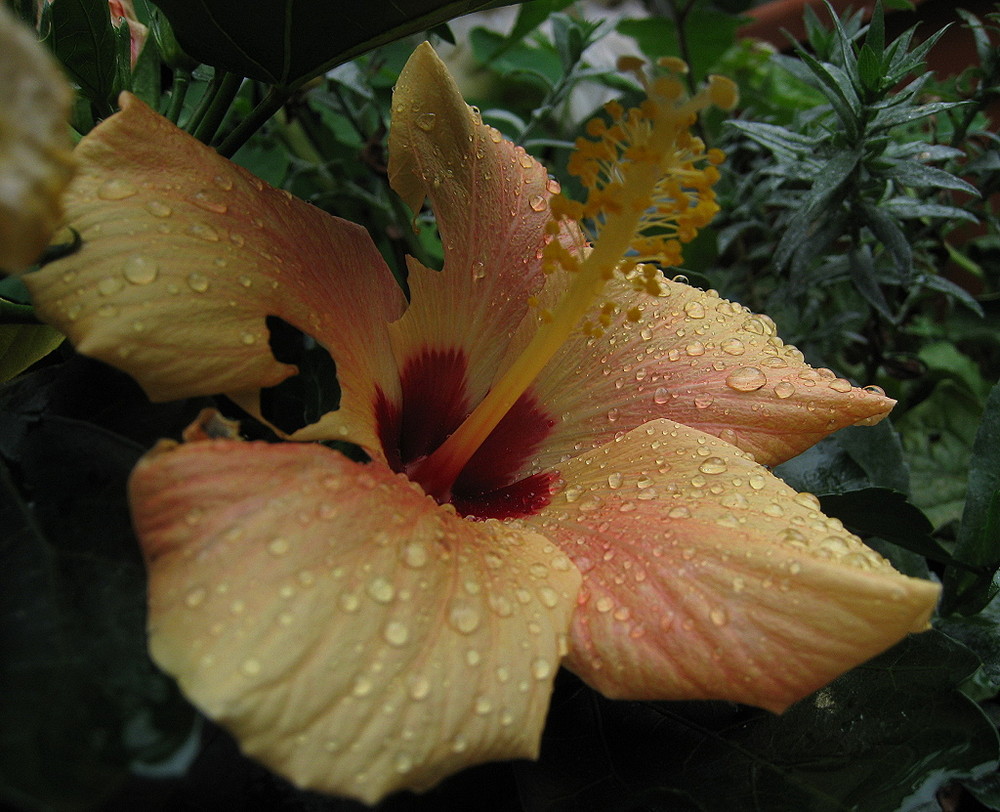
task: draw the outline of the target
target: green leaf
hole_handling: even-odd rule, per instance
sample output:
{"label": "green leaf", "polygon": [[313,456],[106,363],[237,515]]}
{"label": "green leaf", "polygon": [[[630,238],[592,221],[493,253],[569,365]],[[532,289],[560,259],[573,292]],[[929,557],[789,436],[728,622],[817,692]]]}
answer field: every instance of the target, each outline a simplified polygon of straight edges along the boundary
{"label": "green leaf", "polygon": [[51,6],[52,23],[51,34],[51,46],[72,80],[102,115],[111,113],[118,85],[117,40],[106,0],[60,0]]}
{"label": "green leaf", "polygon": [[65,337],[55,329],[46,325],[18,325],[6,324],[0,326],[0,382],[6,381],[21,373],[33,364],[53,351],[62,343]]}
{"label": "green leaf", "polygon": [[919,509],[908,501],[905,494],[884,488],[867,488],[859,490],[820,496],[823,512],[842,521],[847,529],[862,537],[877,537],[891,542],[905,549],[942,563],[950,563],[953,559],[946,549],[932,536],[933,526]]}
{"label": "green leaf", "polygon": [[955,571],[946,571],[945,584],[948,609],[970,614],[980,610],[992,596],[992,577],[1000,566],[1000,547],[997,542],[1000,537],[1000,384],[996,384],[990,393],[974,440],[968,471],[968,490],[954,557],[970,564],[987,568],[987,575],[980,579]]}
{"label": "green leaf", "polygon": [[980,317],[984,315],[983,307],[966,289],[946,278],[935,274],[929,274],[921,277],[920,282],[926,288],[944,293],[962,304]]}
{"label": "green leaf", "polygon": [[718,703],[640,703],[607,700],[566,678],[559,681],[546,727],[540,763],[518,762],[515,767],[521,797],[533,799],[528,809],[551,812],[631,810],[787,812],[795,809],[813,812],[898,812],[920,797],[929,797],[950,778],[982,775],[997,764],[997,731],[979,708],[956,689],[980,665],[977,657],[964,646],[932,630],[912,637],[840,678],[779,716]]}
{"label": "green leaf", "polygon": [[0,430],[0,574],[0,635],[5,643],[0,665],[0,718],[0,797],[22,808],[69,809],[95,808],[126,779],[131,762],[158,762],[186,741],[197,716],[168,679],[154,668],[146,652],[144,565],[131,533],[125,499],[125,480],[143,448],[100,427],[53,412],[53,401],[32,379],[5,391]]}
{"label": "green leaf", "polygon": [[726,121],[726,127],[735,129],[757,143],[773,152],[776,156],[788,161],[801,160],[814,163],[818,169],[819,163],[812,156],[818,145],[818,139],[807,136],[781,126],[763,122],[736,120]]}
{"label": "green leaf", "polygon": [[337,65],[379,46],[408,35],[422,31],[460,15],[504,4],[503,0],[410,0],[406,4],[387,0],[367,0],[363,2],[330,2],[326,0],[285,0],[248,6],[243,0],[159,0],[157,4],[168,18],[178,42],[186,53],[205,64],[289,90]]}
{"label": "green leaf", "polygon": [[837,66],[827,63],[821,63],[809,54],[801,50],[796,52],[801,60],[805,63],[815,78],[814,85],[823,91],[840,120],[850,140],[855,141],[860,133],[860,117],[861,105],[848,76]]}
{"label": "green leaf", "polygon": [[982,407],[981,402],[963,386],[946,378],[938,383],[929,397],[906,413],[897,422],[910,470],[913,501],[937,527],[960,519],[964,505],[969,461]]}
{"label": "green leaf", "polygon": [[862,200],[860,204],[860,210],[864,217],[864,223],[869,229],[890,252],[902,277],[906,279],[912,274],[912,250],[908,239],[896,219],[891,216],[880,208]]}
{"label": "green leaf", "polygon": [[896,217],[909,219],[926,217],[933,218],[955,219],[969,221],[974,223],[978,222],[976,216],[970,212],[954,206],[922,202],[918,199],[906,197],[895,197],[880,203],[880,206]]}
{"label": "green leaf", "polygon": [[[716,10],[708,4],[699,3],[691,6],[685,18],[684,32],[692,75],[699,81],[705,78],[736,39],[736,32],[747,20],[737,15]],[[617,32],[634,38],[644,54],[653,59],[665,56],[684,56],[678,40],[677,26],[673,21],[661,16],[641,19],[626,19],[617,24]]]}
{"label": "green leaf", "polygon": [[979,198],[980,194],[976,187],[946,171],[914,161],[892,161],[881,173],[906,186],[917,188],[927,188],[948,189],[966,192]]}
{"label": "green leaf", "polygon": [[967,102],[932,102],[925,104],[913,106],[907,105],[898,105],[880,110],[876,115],[871,124],[871,130],[882,130],[921,119],[929,116],[965,105]]}
{"label": "green leaf", "polygon": [[909,475],[904,456],[900,436],[895,430],[890,420],[886,419],[874,426],[853,426],[842,429],[831,438],[859,465],[866,475],[870,484],[877,487],[891,489],[905,493],[909,493]]}

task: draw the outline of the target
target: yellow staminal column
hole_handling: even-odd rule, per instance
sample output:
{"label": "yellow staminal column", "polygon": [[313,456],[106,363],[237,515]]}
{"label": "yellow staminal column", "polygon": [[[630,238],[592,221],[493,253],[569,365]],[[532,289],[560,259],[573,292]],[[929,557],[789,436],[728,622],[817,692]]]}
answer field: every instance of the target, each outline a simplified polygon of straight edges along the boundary
{"label": "yellow staminal column", "polygon": [[[728,109],[736,103],[735,85],[721,77],[712,77],[708,86],[690,100],[684,96],[680,81],[670,76],[648,81],[638,60],[625,59],[619,67],[636,73],[646,90],[648,99],[638,108],[624,111],[614,102],[605,108],[616,119],[609,128],[599,119],[590,123],[588,131],[597,141],[579,140],[569,168],[589,189],[588,201],[581,206],[558,195],[551,203],[553,218],[549,231],[554,236],[545,253],[548,264],[576,275],[554,311],[542,313],[542,322],[526,348],[459,428],[410,474],[431,494],[444,501],[466,463],[583,319],[615,272],[624,273],[644,259],[679,258],[678,242],[688,242],[715,211],[711,185],[719,175],[713,164],[722,159],[718,151],[705,152],[703,143],[688,132],[699,111],[712,104]],[[559,220],[571,217],[593,221],[597,237],[584,258],[572,254],[558,243]],[[636,286],[656,293],[659,288],[652,275],[637,276]],[[667,60],[665,66],[675,71],[687,68],[677,60]],[[643,233],[652,226],[654,235]]]}

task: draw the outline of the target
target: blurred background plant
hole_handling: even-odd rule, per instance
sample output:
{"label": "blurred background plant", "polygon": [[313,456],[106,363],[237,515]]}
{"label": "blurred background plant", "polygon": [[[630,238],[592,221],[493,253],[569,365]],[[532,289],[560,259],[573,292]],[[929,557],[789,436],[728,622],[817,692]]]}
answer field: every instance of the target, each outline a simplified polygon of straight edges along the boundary
{"label": "blurred background plant", "polygon": [[[1000,808],[996,722],[1000,719],[1000,609],[993,600],[1000,553],[1000,349],[1000,138],[1000,12],[982,1],[867,4],[854,10],[786,0],[671,0],[486,2],[330,3],[273,3],[252,12],[245,3],[183,0],[4,0],[50,48],[77,89],[71,125],[78,138],[115,109],[118,93],[126,89],[263,179],[331,212],[366,226],[404,285],[405,254],[439,265],[442,254],[430,214],[408,212],[388,187],[386,145],[392,84],[417,40],[431,38],[486,121],[537,155],[572,195],[575,182],[562,172],[582,124],[611,98],[637,99],[638,87],[614,66],[621,55],[678,56],[689,62],[692,88],[713,72],[737,79],[743,100],[735,118],[708,117],[701,135],[729,155],[720,189],[722,213],[686,252],[688,267],[666,270],[772,316],[810,361],[899,399],[890,424],[844,430],[778,470],[793,486],[820,494],[824,507],[908,573],[941,578],[946,589],[936,632],[911,639],[779,717],[718,703],[617,703],[604,701],[566,673],[560,677],[539,763],[483,766],[456,776],[428,795],[389,798],[384,809],[938,810]],[[303,795],[239,756],[230,738],[198,717],[144,654],[141,566],[125,518],[124,479],[137,458],[157,437],[175,435],[201,403],[151,406],[127,379],[62,347],[0,390],[0,519],[9,532],[0,550],[0,570],[22,574],[5,592],[0,703],[0,797],[27,809],[354,809],[351,803]],[[275,345],[304,372],[272,392],[266,407],[278,425],[307,423],[337,403],[329,360],[314,343],[274,327]],[[2,328],[34,326],[24,289],[11,277],[0,282]],[[52,342],[19,357],[18,370],[50,350]]]}

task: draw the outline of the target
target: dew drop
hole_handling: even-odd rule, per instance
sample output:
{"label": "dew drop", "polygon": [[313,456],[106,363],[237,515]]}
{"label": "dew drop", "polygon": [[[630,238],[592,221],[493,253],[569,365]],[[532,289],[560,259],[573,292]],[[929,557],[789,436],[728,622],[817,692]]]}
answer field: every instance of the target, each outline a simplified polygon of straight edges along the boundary
{"label": "dew drop", "polygon": [[97,192],[98,197],[104,200],[111,201],[123,200],[134,196],[138,191],[134,184],[126,180],[118,178],[113,178],[104,182],[99,188]]}
{"label": "dew drop", "polygon": [[449,613],[448,620],[450,625],[462,634],[470,634],[476,630],[480,623],[480,616],[478,610],[472,605],[461,603],[454,604]]}
{"label": "dew drop", "polygon": [[705,354],[705,348],[702,342],[696,340],[686,345],[685,352],[692,357],[697,357]]}
{"label": "dew drop", "polygon": [[537,212],[542,212],[546,210],[547,204],[545,198],[540,195],[535,195],[530,198],[529,205],[531,209]]}
{"label": "dew drop", "polygon": [[484,696],[478,696],[474,703],[474,710],[477,715],[487,715],[492,711],[493,707],[492,701],[488,698]]}
{"label": "dew drop", "polygon": [[391,583],[383,577],[379,576],[369,581],[366,587],[366,591],[371,598],[377,602],[383,604],[389,603],[395,595],[395,589]]}
{"label": "dew drop", "polygon": [[875,385],[870,385],[863,387],[866,392],[876,395],[884,397],[886,393],[884,389],[879,386]]}
{"label": "dew drop", "polygon": [[614,602],[609,596],[602,596],[595,602],[595,606],[598,612],[603,613],[609,613],[614,607]]}
{"label": "dew drop", "polygon": [[187,228],[187,233],[200,239],[210,242],[218,242],[220,238],[218,233],[212,226],[202,223],[195,223]]}
{"label": "dew drop", "polygon": [[670,397],[667,388],[661,386],[655,389],[653,395],[653,399],[656,404],[661,405],[667,403]]}
{"label": "dew drop", "polygon": [[360,605],[360,600],[356,594],[346,592],[341,594],[338,600],[339,604],[344,611],[353,612],[357,611]]}
{"label": "dew drop", "polygon": [[699,470],[703,473],[708,474],[719,474],[724,473],[728,470],[726,462],[721,457],[715,456],[707,457],[699,466]]}
{"label": "dew drop", "polygon": [[203,209],[218,214],[225,214],[228,210],[228,206],[213,196],[213,194],[205,190],[200,190],[190,197],[191,200],[194,204]]}
{"label": "dew drop", "polygon": [[126,284],[118,276],[109,276],[103,278],[98,282],[97,287],[99,293],[104,296],[110,296],[122,290]]}
{"label": "dew drop", "polygon": [[384,628],[384,638],[390,645],[397,646],[403,646],[409,638],[409,629],[405,624],[399,621],[392,621]]}
{"label": "dew drop", "polygon": [[139,255],[133,255],[124,261],[123,270],[123,275],[128,282],[138,285],[146,285],[152,283],[157,278],[158,272],[158,267],[155,262]]}
{"label": "dew drop", "polygon": [[249,658],[244,660],[241,666],[241,671],[248,676],[254,676],[260,673],[261,669],[261,664],[257,659]]}
{"label": "dew drop", "polygon": [[156,199],[151,199],[145,205],[145,209],[154,216],[160,218],[165,218],[170,216],[173,212],[172,208],[164,202]]}
{"label": "dew drop", "polygon": [[241,343],[247,346],[253,345],[256,341],[256,338],[254,334],[248,331],[242,331],[240,337]]}
{"label": "dew drop", "polygon": [[372,681],[366,677],[358,677],[355,681],[352,690],[352,694],[356,697],[364,697],[370,694],[374,687]]}
{"label": "dew drop", "polygon": [[720,344],[720,349],[727,354],[734,356],[739,356],[743,355],[745,351],[745,347],[742,341],[736,338],[729,338],[724,340]]}
{"label": "dew drop", "polygon": [[781,399],[785,399],[795,394],[796,388],[790,381],[781,381],[774,386],[774,394]]}
{"label": "dew drop", "polygon": [[412,679],[409,689],[410,698],[416,701],[420,701],[426,698],[429,694],[431,690],[431,682],[425,677],[419,676]]}
{"label": "dew drop", "polygon": [[621,486],[623,478],[622,474],[619,472],[614,472],[608,476],[608,486],[613,489],[617,489]]}
{"label": "dew drop", "polygon": [[548,586],[543,586],[538,590],[539,597],[543,605],[549,608],[553,608],[559,603],[559,596],[556,590]]}
{"label": "dew drop", "polygon": [[841,393],[849,392],[853,389],[853,385],[847,380],[843,378],[836,378],[830,381],[828,385],[831,390]]}
{"label": "dew drop", "polygon": [[289,553],[290,545],[287,539],[283,537],[278,537],[267,543],[267,549],[272,555],[279,556]]}
{"label": "dew drop", "polygon": [[720,627],[724,626],[728,621],[728,616],[725,610],[719,607],[710,610],[709,616],[711,621],[715,626]]}
{"label": "dew drop", "polygon": [[416,123],[417,127],[426,132],[432,131],[436,126],[437,122],[435,113],[431,112],[425,112],[416,117]]}
{"label": "dew drop", "polygon": [[766,485],[766,479],[764,475],[760,473],[752,473],[748,478],[748,485],[754,490],[762,490]]}
{"label": "dew drop", "polygon": [[766,375],[759,369],[755,367],[744,367],[731,373],[726,379],[726,385],[735,391],[746,392],[756,391],[765,385],[767,381]]}
{"label": "dew drop", "polygon": [[677,506],[670,509],[667,517],[676,519],[685,518],[689,518],[691,514],[690,510],[684,506]]}
{"label": "dew drop", "polygon": [[699,393],[694,399],[694,405],[700,409],[705,409],[711,406],[714,401],[714,396],[709,393]]}
{"label": "dew drop", "polygon": [[207,593],[205,589],[200,587],[190,590],[185,597],[185,604],[190,608],[194,608],[200,605],[204,600]]}
{"label": "dew drop", "polygon": [[531,666],[533,676],[538,680],[543,680],[550,676],[552,672],[552,665],[546,660],[539,658],[534,660]]}
{"label": "dew drop", "polygon": [[704,307],[700,302],[692,300],[688,302],[684,305],[684,310],[687,316],[692,319],[704,319],[706,311]]}
{"label": "dew drop", "polygon": [[483,262],[479,260],[472,263],[471,273],[473,280],[478,280],[483,279],[486,275],[485,267]]}
{"label": "dew drop", "polygon": [[199,293],[204,293],[209,289],[210,283],[208,277],[198,272],[192,272],[187,279],[187,283],[190,289]]}

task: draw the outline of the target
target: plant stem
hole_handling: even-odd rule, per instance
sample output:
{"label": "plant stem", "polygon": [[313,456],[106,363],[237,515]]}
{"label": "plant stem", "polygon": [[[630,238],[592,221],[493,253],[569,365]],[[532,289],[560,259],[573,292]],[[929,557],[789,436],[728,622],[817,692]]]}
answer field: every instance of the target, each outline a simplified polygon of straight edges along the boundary
{"label": "plant stem", "polygon": [[257,130],[280,109],[290,96],[292,91],[271,86],[263,98],[251,111],[221,142],[217,147],[217,151],[225,157],[230,158],[242,147]]}
{"label": "plant stem", "polygon": [[191,81],[191,72],[184,69],[175,69],[173,76],[173,85],[171,99],[169,107],[167,111],[167,118],[177,125]]}
{"label": "plant stem", "polygon": [[214,138],[243,82],[243,77],[229,72],[224,72],[198,124],[193,133],[196,138],[206,144],[210,144]]}

